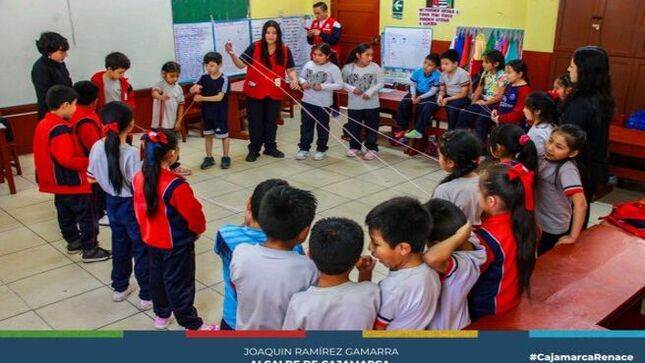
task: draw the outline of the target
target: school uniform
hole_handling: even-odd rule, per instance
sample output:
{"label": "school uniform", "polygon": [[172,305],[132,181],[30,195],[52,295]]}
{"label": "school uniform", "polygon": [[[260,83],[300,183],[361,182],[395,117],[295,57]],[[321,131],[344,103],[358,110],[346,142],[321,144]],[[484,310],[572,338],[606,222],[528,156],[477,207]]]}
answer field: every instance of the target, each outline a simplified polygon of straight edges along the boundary
{"label": "school uniform", "polygon": [[120,101],[129,105],[134,112],[136,106],[135,101],[134,91],[127,78],[123,76],[117,80],[112,80],[105,77],[105,71],[100,71],[91,76],[91,81],[99,88],[97,106],[97,110],[101,110],[105,104],[114,101]]}
{"label": "school uniform", "polygon": [[[445,94],[444,98],[453,96],[460,93],[462,88],[466,86],[470,87],[471,82],[470,75],[463,68],[457,67],[452,73],[442,72],[440,80],[440,87],[442,84],[445,88]],[[448,107],[445,107],[448,118],[448,129],[451,130],[456,127],[461,109],[467,106],[470,100],[468,94],[464,97],[446,102]],[[438,110],[438,105],[435,106]],[[432,112],[436,112],[436,109]]]}
{"label": "school uniform", "polygon": [[436,95],[439,89],[439,83],[441,75],[441,71],[435,70],[429,74],[426,74],[423,68],[418,68],[411,74],[410,81],[410,91],[401,101],[398,108],[397,117],[397,125],[402,130],[407,130],[409,125],[409,120],[411,119],[413,106],[411,98],[419,95],[420,101],[416,109],[416,117],[415,129],[422,134],[433,116],[430,112],[437,109],[431,106],[436,104]]}
{"label": "school uniform", "polygon": [[438,274],[424,263],[416,267],[407,268],[389,272],[388,276],[379,283],[381,294],[381,304],[375,325],[390,330],[426,330],[435,313],[441,289]]}
{"label": "school uniform", "polygon": [[437,198],[449,201],[453,203],[463,211],[471,225],[477,225],[481,224],[481,220],[482,210],[479,204],[478,196],[479,186],[479,176],[469,178],[463,177],[454,179],[448,182],[439,185],[434,189],[433,198]]}
{"label": "school uniform", "polygon": [[144,177],[142,172],[138,172],[133,178],[133,195],[135,216],[140,228],[142,239],[148,247],[149,258],[150,284],[154,312],[158,317],[169,318],[172,312],[180,325],[191,330],[198,329],[203,323],[194,306],[195,288],[195,256],[194,245],[199,236],[206,230],[206,221],[201,206],[185,179],[169,170],[161,168],[157,193],[159,204],[157,211],[152,217],[147,214],[144,192]]}
{"label": "school uniform", "polygon": [[[484,106],[473,103],[464,108],[459,114],[459,117],[455,128],[468,129],[475,127],[483,122],[490,122],[490,117],[484,115],[489,115],[490,109],[495,108],[497,104]],[[490,72],[486,71],[482,76],[481,87],[481,99],[487,101],[496,95],[501,87],[506,87],[508,83],[506,77],[504,70],[500,70],[496,72]]]}
{"label": "school uniform", "polygon": [[528,130],[527,134],[531,140],[535,145],[537,152],[538,157],[540,158],[544,157],[546,146],[551,134],[555,128],[554,124],[546,123],[542,123],[540,124],[534,125]]}
{"label": "school uniform", "polygon": [[34,135],[33,144],[36,178],[40,192],[55,194],[54,200],[59,225],[63,237],[69,246],[80,242],[83,251],[91,251],[97,247],[98,225],[93,204],[91,187],[86,176],[88,160],[73,133],[73,125],[69,122],[52,113],[47,113],[37,126]]}
{"label": "school uniform", "polygon": [[[236,330],[237,299],[235,290],[231,282],[231,276],[230,272],[232,256],[236,248],[242,244],[256,245],[266,243],[267,236],[261,229],[244,226],[232,225],[224,225],[219,230],[215,238],[214,251],[222,259],[222,275],[224,282],[224,298],[221,329],[224,330]],[[301,245],[297,245],[293,250],[299,254],[304,255],[304,251]]]}
{"label": "school uniform", "polygon": [[153,99],[153,106],[151,127],[157,129],[174,130],[177,120],[177,113],[180,105],[183,105],[185,100],[182,87],[178,84],[171,85],[164,80],[161,80],[152,87],[152,90],[156,90],[163,96],[167,96],[170,98],[166,100]]}
{"label": "school uniform", "polygon": [[228,121],[228,96],[231,92],[230,87],[230,83],[228,77],[222,73],[218,78],[214,79],[208,74],[202,75],[198,81],[197,84],[202,86],[201,95],[208,97],[215,96],[220,93],[224,93],[224,98],[218,102],[209,102],[205,101],[201,103],[201,107],[203,127],[203,131],[204,135],[213,135],[220,140],[229,136]]}
{"label": "school uniform", "polygon": [[324,152],[328,149],[327,144],[329,136],[329,109],[332,105],[334,92],[343,88],[343,84],[341,72],[337,66],[330,62],[320,65],[315,64],[313,61],[308,61],[301,71],[299,80],[300,84],[308,83],[312,87],[319,84],[322,88],[320,92],[311,88],[303,91],[302,105],[299,149],[309,151],[314,135],[314,129],[316,129],[318,135],[317,146],[317,151]]}
{"label": "school uniform", "polygon": [[[366,127],[365,130],[365,147],[369,150],[378,151],[377,138],[376,130],[378,130],[380,121],[380,111],[379,90],[384,87],[381,69],[376,63],[372,62],[367,67],[360,67],[353,63],[344,66],[342,72],[344,87],[348,92],[348,110],[349,122],[347,126],[348,131],[351,136],[349,143],[351,149],[360,150],[362,146],[360,141],[364,123]],[[362,95],[358,96],[353,93],[357,88],[370,97],[369,99],[365,100]]]}
{"label": "school uniform", "polygon": [[475,321],[485,315],[495,315],[511,309],[520,303],[519,273],[517,263],[517,252],[518,246],[512,231],[511,213],[490,216],[485,220],[480,228],[475,229],[475,233],[486,250],[486,260],[481,267],[481,275],[471,292],[469,298],[469,310],[471,319]]}
{"label": "school uniform", "polygon": [[479,242],[476,236],[472,235],[470,239],[474,249],[466,251],[454,251],[448,261],[448,267],[446,273],[440,274],[441,286],[441,293],[436,312],[429,326],[429,330],[460,330],[467,326],[471,323],[470,316],[468,310],[468,295],[472,288],[478,280],[480,276],[480,267],[486,260],[486,251]]}
{"label": "school uniform", "polygon": [[569,233],[573,212],[572,204],[570,199],[573,195],[584,192],[580,174],[578,168],[574,162],[569,160],[562,162],[553,162],[542,158],[539,162],[538,184],[536,191],[536,221],[542,230],[542,234],[537,253],[542,254],[553,248],[559,239]]}
{"label": "school uniform", "polygon": [[115,291],[120,292],[126,291],[129,285],[129,280],[133,270],[132,259],[135,261],[134,270],[139,287],[139,296],[141,300],[151,300],[149,288],[149,269],[147,248],[142,241],[134,210],[132,190],[132,180],[134,176],[141,168],[140,154],[138,149],[126,144],[120,145],[119,156],[119,165],[123,178],[123,183],[120,193],[116,191],[110,182],[107,156],[105,150],[105,144],[104,140],[98,140],[90,151],[87,175],[105,194],[108,218],[109,218],[112,238],[112,258],[113,268],[111,273],[112,287]]}
{"label": "school uniform", "polygon": [[236,330],[281,330],[290,299],[296,293],[305,290],[318,282],[318,272],[314,264],[310,259],[295,252],[272,249],[259,245],[240,244],[234,251],[231,266],[231,282],[235,289],[238,303],[236,319]]}
{"label": "school uniform", "polygon": [[380,291],[377,284],[370,282],[355,282],[349,281],[340,285],[329,287],[323,287],[311,286],[305,291],[294,294],[289,303],[285,319],[282,328],[284,330],[372,330],[380,304]]}

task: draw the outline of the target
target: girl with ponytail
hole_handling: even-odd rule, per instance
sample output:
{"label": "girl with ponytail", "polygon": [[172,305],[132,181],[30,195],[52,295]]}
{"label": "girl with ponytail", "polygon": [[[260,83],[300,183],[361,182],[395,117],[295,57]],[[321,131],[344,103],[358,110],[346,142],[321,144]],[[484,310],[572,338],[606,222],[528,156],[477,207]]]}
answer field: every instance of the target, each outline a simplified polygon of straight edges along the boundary
{"label": "girl with ponytail", "polygon": [[473,225],[480,225],[482,211],[479,205],[477,196],[478,190],[479,176],[475,171],[479,165],[479,158],[483,149],[480,140],[467,130],[459,129],[449,131],[442,135],[439,141],[439,162],[442,169],[450,174],[443,179],[434,191],[433,197],[450,201],[459,207],[466,215],[469,222]]}
{"label": "girl with ponytail", "polygon": [[138,150],[126,143],[126,137],[134,126],[133,113],[129,106],[121,102],[110,102],[99,112],[103,123],[102,138],[95,143],[91,149],[89,157],[88,177],[99,185],[106,195],[106,207],[112,234],[112,260],[113,266],[111,275],[113,292],[112,301],[117,302],[123,302],[135,290],[135,286],[128,284],[133,270],[132,261],[134,256],[134,271],[139,287],[140,308],[146,310],[152,307],[149,285],[148,259],[147,250],[141,239],[139,228],[135,218],[132,199],[132,178],[141,168]]}
{"label": "girl with ponytail", "polygon": [[537,172],[538,164],[538,157],[536,147],[533,142],[520,126],[513,124],[503,124],[493,129],[489,137],[489,152],[491,157],[498,160],[502,163],[513,166],[518,163],[522,164],[534,173]]}
{"label": "girl with ponytail", "polygon": [[136,174],[133,181],[134,205],[135,216],[141,230],[142,238],[148,249],[150,268],[150,288],[155,316],[154,325],[156,329],[167,329],[173,314],[179,324],[189,330],[216,330],[217,326],[203,323],[194,306],[195,290],[195,242],[206,229],[206,223],[201,204],[195,197],[191,188],[182,176],[172,172],[170,168],[178,159],[178,144],[174,132],[160,130],[147,132],[143,137],[144,160],[142,171]]}
{"label": "girl with ponytail", "polygon": [[534,208],[533,191],[533,173],[519,163],[513,166],[502,164],[492,164],[482,173],[479,183],[479,203],[488,216],[480,227],[475,229],[475,233],[487,251],[486,261],[482,266],[480,279],[472,289],[469,299],[470,318],[474,321],[485,315],[492,315],[504,312],[518,305],[523,293],[530,295],[530,279],[535,265],[536,257],[537,229],[533,213]]}

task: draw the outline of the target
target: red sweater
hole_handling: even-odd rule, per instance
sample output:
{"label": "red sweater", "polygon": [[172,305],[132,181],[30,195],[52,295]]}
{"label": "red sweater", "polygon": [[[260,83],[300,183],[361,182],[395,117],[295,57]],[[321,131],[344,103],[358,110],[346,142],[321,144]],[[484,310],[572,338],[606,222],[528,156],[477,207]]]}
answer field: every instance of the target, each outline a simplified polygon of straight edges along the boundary
{"label": "red sweater", "polygon": [[[134,112],[135,108],[135,100],[133,88],[125,77],[120,77],[121,89],[121,101],[127,104],[131,107]],[[99,88],[97,110],[99,110],[106,104],[105,100],[104,77],[105,71],[101,71],[96,73],[91,77],[91,81]]]}
{"label": "red sweater", "polygon": [[102,123],[99,117],[93,108],[77,105],[77,110],[70,120],[73,126],[75,136],[77,137],[84,152],[85,156],[89,156],[90,151],[95,142],[101,138]]}
{"label": "red sweater", "polygon": [[530,88],[528,85],[514,86],[509,84],[505,89],[504,95],[498,106],[499,120],[499,124],[510,123],[520,124],[520,122],[524,117],[523,110],[527,96],[530,92]]}
{"label": "red sweater", "polygon": [[162,167],[160,174],[157,195],[159,202],[157,212],[151,217],[146,214],[146,202],[144,194],[144,177],[142,172],[138,172],[133,179],[133,199],[136,218],[140,228],[143,241],[148,245],[161,249],[170,249],[194,242],[206,229],[206,220],[200,203],[195,197],[192,190],[186,181],[180,176]]}
{"label": "red sweater", "polygon": [[50,112],[38,124],[35,131],[33,141],[34,162],[36,171],[36,178],[41,192],[57,194],[91,194],[91,187],[87,180],[86,173],[89,160],[84,154],[80,144],[73,134],[73,125],[69,122]]}

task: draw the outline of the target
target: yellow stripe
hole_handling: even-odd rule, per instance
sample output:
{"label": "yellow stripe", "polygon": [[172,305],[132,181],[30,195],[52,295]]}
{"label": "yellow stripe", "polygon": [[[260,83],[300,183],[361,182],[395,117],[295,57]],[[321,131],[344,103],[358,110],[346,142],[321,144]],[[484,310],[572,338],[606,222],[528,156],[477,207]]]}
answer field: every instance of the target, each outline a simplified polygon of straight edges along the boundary
{"label": "yellow stripe", "polygon": [[478,331],[468,331],[470,330],[462,331],[387,331],[369,330],[362,332],[362,337],[365,338],[478,338]]}

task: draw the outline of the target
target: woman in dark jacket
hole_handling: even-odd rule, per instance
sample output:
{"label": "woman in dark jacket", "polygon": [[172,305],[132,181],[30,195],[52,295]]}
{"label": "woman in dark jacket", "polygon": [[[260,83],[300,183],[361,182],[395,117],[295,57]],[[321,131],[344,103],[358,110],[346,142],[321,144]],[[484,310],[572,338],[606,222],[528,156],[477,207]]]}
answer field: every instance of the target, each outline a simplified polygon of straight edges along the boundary
{"label": "woman in dark jacket", "polygon": [[566,98],[561,119],[561,124],[575,124],[582,128],[587,134],[588,145],[587,156],[585,160],[588,177],[584,187],[588,203],[590,204],[598,186],[607,183],[609,175],[609,159],[608,146],[609,128],[614,112],[615,102],[611,92],[611,82],[609,74],[609,57],[603,48],[595,46],[586,46],[577,49],[574,53],[568,69],[573,86],[571,93]]}
{"label": "woman in dark jacket", "polygon": [[64,62],[69,49],[69,45],[67,39],[58,33],[52,32],[43,32],[40,37],[36,42],[37,49],[42,56],[33,64],[31,75],[34,86],[36,92],[38,108],[38,118],[40,121],[48,110],[45,100],[45,96],[50,87],[57,85],[63,85],[72,87],[72,80]]}

